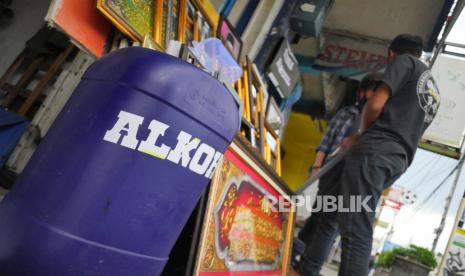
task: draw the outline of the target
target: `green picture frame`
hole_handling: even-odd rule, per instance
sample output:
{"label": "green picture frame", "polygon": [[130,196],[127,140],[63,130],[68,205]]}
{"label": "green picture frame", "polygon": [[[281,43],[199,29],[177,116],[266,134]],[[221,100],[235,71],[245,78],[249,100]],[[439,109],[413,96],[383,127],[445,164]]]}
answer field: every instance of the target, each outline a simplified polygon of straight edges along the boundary
{"label": "green picture frame", "polygon": [[150,0],[97,0],[97,7],[103,14],[106,17],[121,31],[135,41],[142,42],[146,34],[150,34],[153,38],[155,36],[156,16],[156,1]]}

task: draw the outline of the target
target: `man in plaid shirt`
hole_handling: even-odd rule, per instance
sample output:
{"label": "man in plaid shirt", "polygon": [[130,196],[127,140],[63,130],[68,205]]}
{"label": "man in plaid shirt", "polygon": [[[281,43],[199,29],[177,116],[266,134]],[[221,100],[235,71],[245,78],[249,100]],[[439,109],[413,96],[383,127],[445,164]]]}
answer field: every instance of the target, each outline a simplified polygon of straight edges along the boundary
{"label": "man in plaid shirt", "polygon": [[312,168],[320,168],[323,164],[328,162],[330,158],[330,154],[334,152],[343,139],[347,137],[356,132],[358,127],[357,123],[360,111],[357,106],[346,106],[339,110],[336,114],[331,120],[329,125],[326,130],[326,132],[320,144],[316,149],[317,153],[321,158],[317,158]]}
{"label": "man in plaid shirt", "polygon": [[[348,106],[342,108],[332,118],[327,128],[324,136],[320,144],[316,149],[317,153],[313,166],[310,169],[312,175],[316,174],[321,167],[331,159],[331,155],[345,138],[346,138],[357,132],[360,121],[360,113],[366,101],[371,97],[376,86],[376,79],[374,75],[370,74],[363,78],[359,86],[357,93],[357,101],[356,105]],[[311,243],[316,226],[319,219],[318,215],[312,215],[306,220],[304,228],[299,232],[298,237],[301,241],[307,244]],[[323,181],[319,181],[319,194],[325,194],[324,191],[331,188],[331,183],[326,183]]]}
{"label": "man in plaid shirt", "polygon": [[371,96],[376,85],[376,79],[374,75],[370,74],[363,78],[359,86],[357,93],[357,102],[355,106],[347,106],[338,111],[335,116],[331,119],[330,123],[320,144],[316,149],[317,153],[312,169],[312,174],[315,174],[318,170],[320,168],[331,159],[330,154],[334,152],[341,142],[347,137],[353,134],[358,130],[360,113],[365,103]]}

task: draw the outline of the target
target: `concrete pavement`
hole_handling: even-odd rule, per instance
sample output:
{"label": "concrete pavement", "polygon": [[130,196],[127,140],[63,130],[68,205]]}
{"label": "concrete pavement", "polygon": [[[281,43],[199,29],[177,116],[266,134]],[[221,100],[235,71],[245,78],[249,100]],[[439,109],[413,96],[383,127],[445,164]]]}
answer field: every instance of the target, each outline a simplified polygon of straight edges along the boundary
{"label": "concrete pavement", "polygon": [[[335,266],[331,264],[327,264],[325,263],[320,273],[324,276],[337,276],[338,272],[337,266]],[[288,276],[298,276],[300,275],[291,270]]]}

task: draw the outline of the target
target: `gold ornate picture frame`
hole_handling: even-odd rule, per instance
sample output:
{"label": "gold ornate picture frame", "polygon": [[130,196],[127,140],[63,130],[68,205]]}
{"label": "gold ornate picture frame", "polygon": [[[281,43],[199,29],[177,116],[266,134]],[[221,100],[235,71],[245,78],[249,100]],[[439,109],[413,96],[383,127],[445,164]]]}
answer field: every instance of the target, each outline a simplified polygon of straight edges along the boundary
{"label": "gold ornate picture frame", "polygon": [[251,113],[250,122],[255,126],[256,134],[257,146],[263,157],[265,154],[265,125],[264,127],[265,119],[265,104],[264,100],[266,88],[258,70],[248,57],[246,57],[247,77],[249,90],[250,115]]}
{"label": "gold ornate picture frame", "polygon": [[155,7],[156,3],[152,0],[139,0],[135,1],[127,0],[97,0],[97,7],[103,14],[106,17],[122,32],[127,35],[133,40],[142,43],[146,34],[155,35],[156,11]]}
{"label": "gold ornate picture frame", "polygon": [[[211,3],[209,1],[195,0],[97,0],[97,7],[107,19],[108,19],[123,33],[136,42],[143,43],[148,33],[157,45],[156,49],[166,50],[170,39],[178,40],[183,43],[193,40],[200,40],[207,37],[213,37],[216,33],[219,17]],[[192,37],[187,37],[187,32],[192,32]],[[194,18],[189,19],[189,15]],[[189,9],[192,9],[191,15]]]}
{"label": "gold ornate picture frame", "polygon": [[155,0],[155,8],[156,12],[154,32],[154,40],[164,49],[168,48],[168,43],[170,39],[177,40],[183,42],[184,24],[185,20],[186,6],[187,0]]}
{"label": "gold ornate picture frame", "polygon": [[[258,156],[257,152],[249,147],[247,142],[239,135],[228,149],[212,181],[196,260],[195,275],[201,276],[214,274],[219,276],[223,275],[234,276],[247,271],[247,275],[251,275],[255,272],[259,275],[282,276],[287,275],[289,268],[293,235],[293,228],[296,208],[290,197],[291,192],[273,170]],[[280,200],[285,203],[286,208],[280,210],[271,202]]]}
{"label": "gold ornate picture frame", "polygon": [[264,133],[265,141],[265,150],[264,158],[269,165],[274,169],[279,176],[281,176],[281,144],[280,139],[276,131],[269,123],[265,121],[264,125],[265,125]]}

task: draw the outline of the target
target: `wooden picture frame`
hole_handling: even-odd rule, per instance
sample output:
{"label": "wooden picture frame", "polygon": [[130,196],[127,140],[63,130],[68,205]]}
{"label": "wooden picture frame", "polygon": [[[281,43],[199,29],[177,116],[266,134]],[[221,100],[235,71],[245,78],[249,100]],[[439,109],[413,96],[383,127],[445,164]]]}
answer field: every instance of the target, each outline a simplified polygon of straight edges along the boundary
{"label": "wooden picture frame", "polygon": [[283,115],[281,111],[274,98],[273,97],[269,97],[268,102],[266,109],[265,116],[265,121],[275,130],[279,130],[282,125],[284,120]]}
{"label": "wooden picture frame", "polygon": [[240,62],[241,55],[243,43],[241,39],[240,35],[238,35],[234,28],[225,16],[221,16],[218,24],[217,33],[217,37],[221,40],[225,47],[231,54],[236,61]]}
{"label": "wooden picture frame", "polygon": [[219,17],[216,11],[212,5],[209,1],[195,0],[183,0],[183,12],[180,19],[182,23],[182,31],[180,31],[180,35],[179,40],[184,43],[192,41],[201,41],[201,40],[209,37],[213,37],[216,33]]}
{"label": "wooden picture frame", "polygon": [[247,63],[244,63],[242,67],[243,71],[243,73],[240,80],[238,81],[238,85],[240,85],[240,87],[241,95],[240,95],[244,102],[244,115],[247,121],[251,123],[253,125],[252,123],[254,119],[254,114],[250,111],[254,108],[250,105],[254,104],[250,101],[251,99],[250,92],[249,71],[249,69]]}
{"label": "wooden picture frame", "polygon": [[142,43],[145,36],[148,32],[151,36],[155,36],[155,27],[157,20],[157,14],[156,1],[146,0],[137,2],[140,6],[134,6],[132,1],[124,0],[119,4],[114,0],[97,0],[97,9],[108,19],[122,32],[127,35],[133,40]]}
{"label": "wooden picture frame", "polygon": [[[202,276],[214,274],[219,276],[224,275],[234,276],[241,275],[247,270],[247,275],[258,275],[283,276],[288,274],[290,264],[296,206],[290,197],[292,193],[272,169],[267,165],[263,161],[241,136],[237,136],[226,152],[214,176],[212,181],[198,249],[194,275]],[[277,210],[268,198],[279,199],[285,202],[286,210]]]}
{"label": "wooden picture frame", "polygon": [[150,49],[155,50],[161,51],[162,49],[159,44],[155,42],[151,36],[147,34],[144,38],[142,45],[142,47]]}
{"label": "wooden picture frame", "polygon": [[281,145],[280,138],[278,134],[274,128],[267,122],[265,122],[265,130],[264,134],[265,140],[265,151],[264,158],[269,165],[274,169],[279,176],[281,176]]}
{"label": "wooden picture frame", "polygon": [[256,132],[256,138],[258,142],[258,147],[263,157],[265,153],[265,142],[264,131],[265,113],[264,92],[265,88],[264,83],[255,64],[252,63],[248,57],[246,57],[247,76],[249,91],[250,118],[250,122],[254,125]]}
{"label": "wooden picture frame", "polygon": [[243,66],[243,74],[239,79],[234,85],[234,87],[237,92],[239,97],[242,102],[242,113],[240,133],[242,136],[246,138],[253,147],[257,146],[255,139],[255,128],[251,121],[251,117],[252,115],[250,111],[249,90],[248,73],[246,63]]}
{"label": "wooden picture frame", "polygon": [[[123,33],[136,42],[143,43],[148,32],[160,50],[166,50],[170,39],[178,40],[183,43],[202,38],[211,37],[216,34],[216,29],[219,17],[211,3],[207,1],[197,0],[141,0],[136,3],[146,3],[147,6],[134,7],[132,1],[126,0],[121,0],[118,5],[114,0],[97,0],[97,7],[103,14],[107,18]],[[189,33],[189,28],[193,28],[191,37],[185,33]]]}
{"label": "wooden picture frame", "polygon": [[242,117],[240,129],[240,133],[243,137],[247,139],[247,140],[251,145],[253,147],[257,147],[256,135],[256,131],[253,125],[244,117]]}
{"label": "wooden picture frame", "polygon": [[166,50],[170,39],[180,40],[183,29],[183,22],[182,18],[185,11],[186,0],[155,0],[156,15],[155,19],[154,32],[154,39],[156,43],[160,45],[162,49]]}

